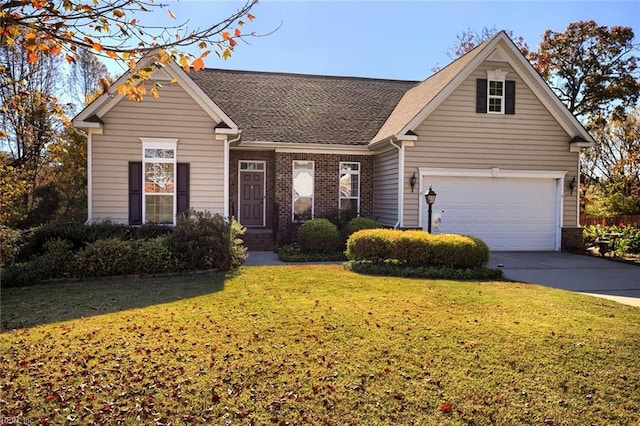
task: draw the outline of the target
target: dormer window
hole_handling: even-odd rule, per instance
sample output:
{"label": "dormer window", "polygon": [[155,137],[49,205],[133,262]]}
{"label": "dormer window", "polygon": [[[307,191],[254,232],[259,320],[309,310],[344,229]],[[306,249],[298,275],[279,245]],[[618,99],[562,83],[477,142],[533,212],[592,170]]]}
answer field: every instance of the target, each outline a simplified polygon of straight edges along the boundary
{"label": "dormer window", "polygon": [[503,114],[515,114],[515,81],[504,80],[508,72],[497,69],[487,71],[487,79],[477,79],[477,87],[476,112],[480,113]]}

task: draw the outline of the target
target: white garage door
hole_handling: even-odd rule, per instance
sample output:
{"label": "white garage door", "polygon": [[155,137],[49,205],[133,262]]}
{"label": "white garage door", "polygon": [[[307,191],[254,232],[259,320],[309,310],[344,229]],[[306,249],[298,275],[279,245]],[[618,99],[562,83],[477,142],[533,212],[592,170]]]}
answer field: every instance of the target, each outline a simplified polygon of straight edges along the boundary
{"label": "white garage door", "polygon": [[[439,233],[454,233],[475,236],[484,240],[493,251],[556,250],[556,242],[558,208],[556,179],[542,178],[498,178],[425,176],[424,180],[427,190],[430,184],[438,195],[432,209],[435,217],[441,216]],[[422,199],[423,229],[427,228],[427,211],[426,202]]]}

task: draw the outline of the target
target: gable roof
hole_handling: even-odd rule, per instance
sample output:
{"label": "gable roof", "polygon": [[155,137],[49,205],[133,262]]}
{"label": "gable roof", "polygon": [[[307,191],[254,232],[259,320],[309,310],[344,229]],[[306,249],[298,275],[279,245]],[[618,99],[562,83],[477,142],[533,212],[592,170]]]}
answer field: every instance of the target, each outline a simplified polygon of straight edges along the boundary
{"label": "gable roof", "polygon": [[[214,101],[197,86],[175,62],[169,61],[160,69],[154,71],[151,81],[167,81],[175,80],[207,114],[218,124],[214,127],[229,129],[233,132],[238,132],[238,127]],[[104,123],[101,118],[119,102],[126,97],[112,89],[96,98],[73,118],[72,122],[74,126],[81,128],[89,128],[100,129]],[[153,58],[153,52],[137,62],[136,69],[141,69],[149,65]],[[117,87],[124,83],[134,71],[130,70],[122,75],[113,83],[111,87]]]}
{"label": "gable roof", "polygon": [[371,142],[375,143],[394,138],[401,139],[405,135],[412,135],[415,128],[456,88],[484,61],[489,59],[499,46],[507,51],[508,60],[515,70],[571,138],[580,137],[587,143],[582,146],[588,146],[595,142],[591,136],[577,119],[568,110],[504,31],[501,31],[479,45],[406,93]]}
{"label": "gable roof", "polygon": [[282,73],[205,69],[188,75],[241,129],[243,141],[260,142],[359,145],[367,145],[376,134],[407,90],[415,86],[419,82],[350,77],[337,77]]}

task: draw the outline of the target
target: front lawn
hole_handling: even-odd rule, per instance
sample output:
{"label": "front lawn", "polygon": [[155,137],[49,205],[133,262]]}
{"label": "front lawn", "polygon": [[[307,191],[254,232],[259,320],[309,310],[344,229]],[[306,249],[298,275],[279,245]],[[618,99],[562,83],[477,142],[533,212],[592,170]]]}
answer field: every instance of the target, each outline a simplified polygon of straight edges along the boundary
{"label": "front lawn", "polygon": [[60,424],[435,424],[533,424],[562,425],[587,424],[636,424],[640,419],[640,337],[640,309],[597,298],[531,285],[500,282],[460,282],[362,276],[335,266],[246,267],[233,275],[211,274],[194,276],[59,284],[2,290],[2,323],[8,327],[29,326],[0,334],[0,416],[7,421]]}

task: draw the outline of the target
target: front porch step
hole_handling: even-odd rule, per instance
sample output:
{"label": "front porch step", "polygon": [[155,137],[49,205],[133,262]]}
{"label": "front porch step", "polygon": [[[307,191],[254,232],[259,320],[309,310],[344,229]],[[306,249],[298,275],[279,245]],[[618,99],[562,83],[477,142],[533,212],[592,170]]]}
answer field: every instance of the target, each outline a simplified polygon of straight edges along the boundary
{"label": "front porch step", "polygon": [[248,248],[249,251],[274,251],[275,247],[273,230],[261,228],[247,228],[245,235],[243,236],[244,246]]}

